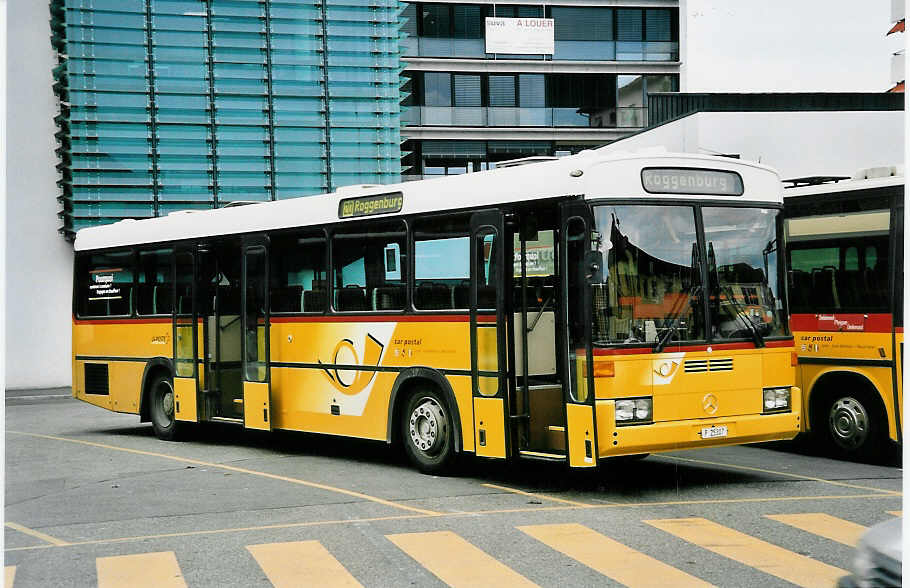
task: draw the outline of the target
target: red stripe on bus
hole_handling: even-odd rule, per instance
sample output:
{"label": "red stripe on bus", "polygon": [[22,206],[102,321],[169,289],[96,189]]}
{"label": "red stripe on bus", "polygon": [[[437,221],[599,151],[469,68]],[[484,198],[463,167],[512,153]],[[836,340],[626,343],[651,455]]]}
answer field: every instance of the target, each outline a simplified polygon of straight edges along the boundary
{"label": "red stripe on bus", "polygon": [[[706,351],[710,347],[714,351],[727,351],[732,350],[755,349],[754,343],[748,342],[738,342],[736,343],[724,343],[696,345],[676,347],[669,346],[665,348],[664,353],[681,352],[701,352]],[[593,349],[593,355],[598,356],[618,355],[641,354],[648,354],[653,353],[653,347],[635,347],[633,348]],[[765,347],[770,348],[781,348],[794,347],[794,340],[782,340],[780,341],[765,341]]]}
{"label": "red stripe on bus", "polygon": [[[466,314],[447,314],[443,315],[358,315],[354,316],[336,315],[301,316],[280,316],[271,318],[272,323],[352,322],[366,323],[373,322],[469,322],[470,316]],[[497,320],[495,315],[478,315],[477,320],[481,323],[493,323]]]}
{"label": "red stripe on bus", "polygon": [[173,320],[170,318],[125,318],[119,319],[115,318],[109,319],[75,319],[74,317],[73,322],[77,325],[100,325],[123,324],[170,324]]}
{"label": "red stripe on bus", "polygon": [[[791,331],[829,332],[854,332],[877,333],[890,333],[892,329],[892,315],[887,313],[866,314],[850,313],[836,313],[830,314],[819,313],[815,314],[793,314],[790,318],[790,325]],[[848,325],[855,327],[849,329]]]}

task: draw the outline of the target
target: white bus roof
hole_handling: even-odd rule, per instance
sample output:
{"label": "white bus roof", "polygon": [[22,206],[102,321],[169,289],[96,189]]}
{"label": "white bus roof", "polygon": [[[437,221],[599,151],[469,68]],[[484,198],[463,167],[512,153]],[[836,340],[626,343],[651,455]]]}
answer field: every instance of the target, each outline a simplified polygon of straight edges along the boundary
{"label": "white bus roof", "polygon": [[785,199],[792,197],[825,194],[829,194],[872,189],[877,188],[904,185],[905,179],[902,173],[899,175],[885,177],[867,178],[854,178],[849,180],[845,180],[834,183],[829,183],[791,188],[787,188],[782,192]]}
{"label": "white bus roof", "polygon": [[[667,201],[692,198],[683,194],[650,194],[643,189],[641,170],[648,167],[671,168],[698,168],[736,172],[742,177],[744,188],[743,196],[708,196],[712,200],[746,201],[778,204],[782,203],[780,178],[772,168],[749,162],[712,156],[666,153],[608,153],[593,149],[552,161],[398,184],[340,188],[334,193],[211,210],[171,214],[167,216],[141,220],[126,220],[78,231],[75,241],[76,251],[166,242],[231,234],[251,233],[304,226],[319,226],[333,223],[499,205],[510,203],[582,194],[587,199],[614,198],[655,198]],[[400,212],[339,220],[339,201],[353,197],[395,193],[402,193],[403,200]]]}

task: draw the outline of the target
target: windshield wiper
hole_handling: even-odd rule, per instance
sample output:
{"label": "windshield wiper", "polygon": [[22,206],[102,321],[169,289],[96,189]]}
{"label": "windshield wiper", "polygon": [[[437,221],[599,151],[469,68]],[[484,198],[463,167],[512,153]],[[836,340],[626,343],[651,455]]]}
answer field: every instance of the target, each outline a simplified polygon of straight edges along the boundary
{"label": "windshield wiper", "polygon": [[744,323],[751,334],[756,347],[764,347],[764,341],[763,337],[756,326],[750,318],[746,315],[745,310],[735,299],[732,288],[729,285],[725,284],[721,286],[723,294],[727,295],[728,299],[733,306],[739,319]]}
{"label": "windshield wiper", "polygon": [[683,312],[691,299],[701,290],[701,284],[691,286],[685,293],[686,295],[682,303],[672,317],[672,324],[661,334],[653,351],[655,353],[660,353],[670,341],[674,332],[676,332],[684,316]]}

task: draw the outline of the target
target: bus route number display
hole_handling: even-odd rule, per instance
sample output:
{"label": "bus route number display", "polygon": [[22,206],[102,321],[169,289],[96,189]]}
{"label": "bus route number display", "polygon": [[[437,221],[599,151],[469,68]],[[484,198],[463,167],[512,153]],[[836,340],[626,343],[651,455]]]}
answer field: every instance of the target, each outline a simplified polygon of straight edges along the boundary
{"label": "bus route number display", "polygon": [[338,214],[341,219],[397,212],[401,211],[403,203],[403,196],[402,192],[394,192],[340,200]]}
{"label": "bus route number display", "polygon": [[741,196],[744,191],[742,178],[738,173],[728,171],[685,168],[648,168],[641,171],[641,179],[644,190],[649,193],[670,194],[707,195]]}

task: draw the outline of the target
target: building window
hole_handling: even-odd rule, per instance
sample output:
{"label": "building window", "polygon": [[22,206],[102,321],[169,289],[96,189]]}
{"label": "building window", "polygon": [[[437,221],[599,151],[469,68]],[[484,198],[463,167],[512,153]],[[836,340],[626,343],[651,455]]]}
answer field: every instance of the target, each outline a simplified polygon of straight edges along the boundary
{"label": "building window", "polygon": [[494,107],[514,107],[516,104],[516,76],[512,75],[490,75],[488,84],[489,88],[489,106]]}
{"label": "building window", "polygon": [[437,106],[448,107],[452,106],[452,99],[451,74],[447,73],[429,72],[423,73],[423,89],[424,105],[429,106]]}

